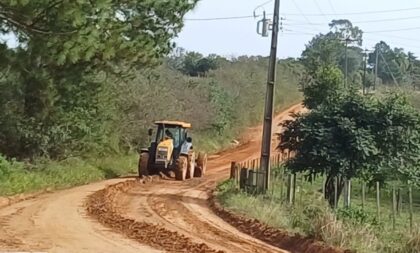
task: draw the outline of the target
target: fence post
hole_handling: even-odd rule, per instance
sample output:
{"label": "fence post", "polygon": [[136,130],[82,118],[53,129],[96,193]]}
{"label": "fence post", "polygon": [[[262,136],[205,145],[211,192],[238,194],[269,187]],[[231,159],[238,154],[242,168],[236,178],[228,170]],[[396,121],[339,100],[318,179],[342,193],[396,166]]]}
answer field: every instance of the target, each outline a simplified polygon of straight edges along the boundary
{"label": "fence post", "polygon": [[300,180],[299,192],[300,196],[299,198],[299,202],[302,203],[303,201],[303,197],[304,181],[304,177],[302,174]]}
{"label": "fence post", "polygon": [[400,216],[402,209],[403,198],[401,188],[398,188],[397,195],[397,215]]}
{"label": "fence post", "polygon": [[347,182],[347,199],[348,197],[347,202],[347,207],[351,207],[351,188],[352,184],[350,179],[348,179]]}
{"label": "fence post", "polygon": [[236,174],[235,172],[237,164],[237,163],[233,161],[234,162],[231,162],[230,178],[231,179],[235,179],[235,174]]}
{"label": "fence post", "polygon": [[338,177],[336,177],[338,176],[334,177],[334,209],[337,209],[338,205],[338,182],[339,184],[338,179]]}
{"label": "fence post", "polygon": [[247,181],[248,179],[249,169],[247,168],[242,168],[240,172],[240,189],[244,189]]}
{"label": "fence post", "polygon": [[376,194],[377,210],[377,216],[379,222],[380,219],[380,183],[378,182],[376,182]]}
{"label": "fence post", "polygon": [[393,230],[397,229],[396,228],[396,204],[397,206],[396,201],[396,195],[395,186],[393,186],[392,189],[392,222]]}
{"label": "fence post", "polygon": [[240,188],[240,179],[241,171],[244,167],[244,163],[242,166],[238,167],[235,168],[235,183],[237,188]]}
{"label": "fence post", "polygon": [[413,232],[413,207],[412,190],[412,186],[409,186],[409,214],[410,228],[410,232]]}
{"label": "fence post", "polygon": [[284,191],[285,181],[284,176],[285,178],[285,172],[283,167],[280,172],[281,177],[280,181],[281,179],[280,192],[280,197],[283,202],[284,199],[284,195],[283,197]]}
{"label": "fence post", "polygon": [[294,182],[293,177],[294,175],[293,174],[289,174],[288,177],[288,186],[287,190],[288,200],[289,204],[292,204],[293,200],[293,180]]}
{"label": "fence post", "polygon": [[365,187],[366,185],[364,181],[362,183],[362,210],[364,210],[365,206]]}
{"label": "fence post", "polygon": [[296,199],[296,182],[297,182],[296,178],[296,174],[294,172],[293,177],[293,186],[292,191],[293,193],[292,198],[293,196],[292,200],[292,204],[294,204]]}

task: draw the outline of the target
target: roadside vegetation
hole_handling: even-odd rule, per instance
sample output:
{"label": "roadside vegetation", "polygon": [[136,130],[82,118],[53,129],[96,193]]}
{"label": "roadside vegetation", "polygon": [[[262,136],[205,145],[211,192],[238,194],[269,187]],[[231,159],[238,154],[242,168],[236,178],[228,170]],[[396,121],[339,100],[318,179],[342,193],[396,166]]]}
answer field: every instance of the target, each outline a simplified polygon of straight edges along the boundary
{"label": "roadside vegetation", "polygon": [[[167,12],[168,6],[157,1],[127,1],[120,3],[99,0],[67,2],[6,1],[0,5],[0,11],[8,14],[0,20],[0,36],[16,37],[17,41],[13,46],[0,39],[0,195],[9,195],[48,188],[55,189],[77,185],[136,172],[137,162],[136,149],[148,145],[147,129],[152,126],[154,120],[171,119],[192,122],[194,143],[197,149],[213,152],[229,146],[232,140],[246,127],[259,122],[263,107],[268,58],[257,56],[243,56],[232,58],[214,55],[205,56],[174,47],[172,40],[182,28],[184,14],[194,8],[196,1],[175,1],[170,5],[171,12]],[[281,109],[301,101],[297,83],[304,68],[295,59],[280,61],[276,108]],[[113,19],[107,18],[117,12],[123,16]],[[147,17],[151,12],[155,13],[154,18]]]}
{"label": "roadside vegetation", "polygon": [[[364,253],[377,252],[420,252],[418,225],[420,221],[419,197],[420,157],[420,96],[417,91],[419,86],[420,62],[413,54],[400,48],[392,48],[383,41],[378,42],[373,51],[365,56],[362,49],[363,31],[346,20],[333,20],[330,25],[331,32],[315,36],[307,45],[299,61],[305,68],[300,82],[304,104],[311,111],[295,115],[294,119],[282,123],[284,131],[279,134],[280,142],[278,150],[294,154],[284,164],[285,173],[299,176],[296,200],[291,202],[283,194],[284,179],[281,175],[282,168],[274,168],[272,189],[265,195],[253,195],[237,189],[232,182],[226,182],[219,186],[219,200],[228,208],[250,217],[256,218],[272,226],[304,234],[332,245]],[[392,189],[396,188],[404,188],[405,206],[408,198],[405,193],[410,186],[413,190],[414,227],[410,232],[408,208],[398,213],[394,228],[392,221]],[[381,188],[381,219],[376,214],[375,186],[378,181]],[[348,76],[345,78],[345,38],[352,39],[348,51]],[[367,196],[365,206],[361,209],[360,192],[362,183],[366,185]],[[374,82],[376,53],[379,57],[377,78]],[[350,204],[345,191],[351,191],[355,200]],[[367,57],[366,72],[364,66],[363,57]],[[353,183],[352,191],[348,189],[349,181]]]}

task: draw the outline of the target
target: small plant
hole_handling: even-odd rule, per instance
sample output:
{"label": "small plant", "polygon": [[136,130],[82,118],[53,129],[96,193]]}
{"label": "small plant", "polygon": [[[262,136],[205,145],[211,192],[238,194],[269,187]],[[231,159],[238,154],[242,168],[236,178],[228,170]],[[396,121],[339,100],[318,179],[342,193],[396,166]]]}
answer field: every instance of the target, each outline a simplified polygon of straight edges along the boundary
{"label": "small plant", "polygon": [[353,222],[353,223],[360,224],[371,223],[372,219],[371,218],[363,209],[359,208],[347,207],[349,208],[339,208],[337,211],[337,218],[340,219]]}

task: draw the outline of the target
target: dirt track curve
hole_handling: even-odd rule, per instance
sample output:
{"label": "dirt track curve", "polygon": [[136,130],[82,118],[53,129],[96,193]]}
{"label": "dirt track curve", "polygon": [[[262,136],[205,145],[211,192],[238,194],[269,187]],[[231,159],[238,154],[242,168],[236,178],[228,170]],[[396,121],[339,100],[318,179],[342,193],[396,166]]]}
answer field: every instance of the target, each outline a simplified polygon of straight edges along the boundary
{"label": "dirt track curve", "polygon": [[[41,195],[0,209],[0,251],[18,251],[73,252],[142,252],[146,253],[161,252],[286,252],[242,233],[222,220],[210,210],[207,200],[210,192],[218,182],[228,176],[230,161],[241,161],[259,156],[261,132],[261,127],[249,128],[244,138],[245,142],[236,148],[211,157],[208,164],[208,171],[205,178],[181,182],[166,180],[145,184],[133,181],[124,183],[127,179],[109,180],[75,188]],[[85,203],[93,199],[99,207],[99,215],[108,215],[106,208],[112,208],[113,216],[107,218],[121,223],[118,225],[104,226],[100,222],[87,214]],[[290,113],[302,110],[301,105],[296,105],[276,116],[275,125],[288,117]],[[104,187],[119,184],[124,189],[120,191],[104,192]],[[124,233],[127,227],[139,233],[135,235]],[[102,204],[111,200],[111,207]],[[169,238],[162,241],[161,236]],[[275,133],[279,130],[276,126]]]}

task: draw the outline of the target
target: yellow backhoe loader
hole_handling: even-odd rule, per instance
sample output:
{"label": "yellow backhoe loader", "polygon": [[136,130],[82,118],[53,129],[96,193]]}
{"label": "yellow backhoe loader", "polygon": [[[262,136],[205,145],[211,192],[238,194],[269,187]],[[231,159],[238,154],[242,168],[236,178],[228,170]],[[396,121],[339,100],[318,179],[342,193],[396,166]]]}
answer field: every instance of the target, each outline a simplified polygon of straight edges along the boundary
{"label": "yellow backhoe loader", "polygon": [[169,175],[173,170],[176,180],[184,180],[195,177],[202,177],[206,174],[207,154],[200,152],[197,155],[193,149],[192,138],[188,135],[188,131],[191,127],[190,123],[175,121],[155,121],[156,133],[153,137],[153,129],[149,129],[149,135],[151,139],[150,147],[142,149],[141,148],[138,169],[139,177],[155,175],[162,173]]}

